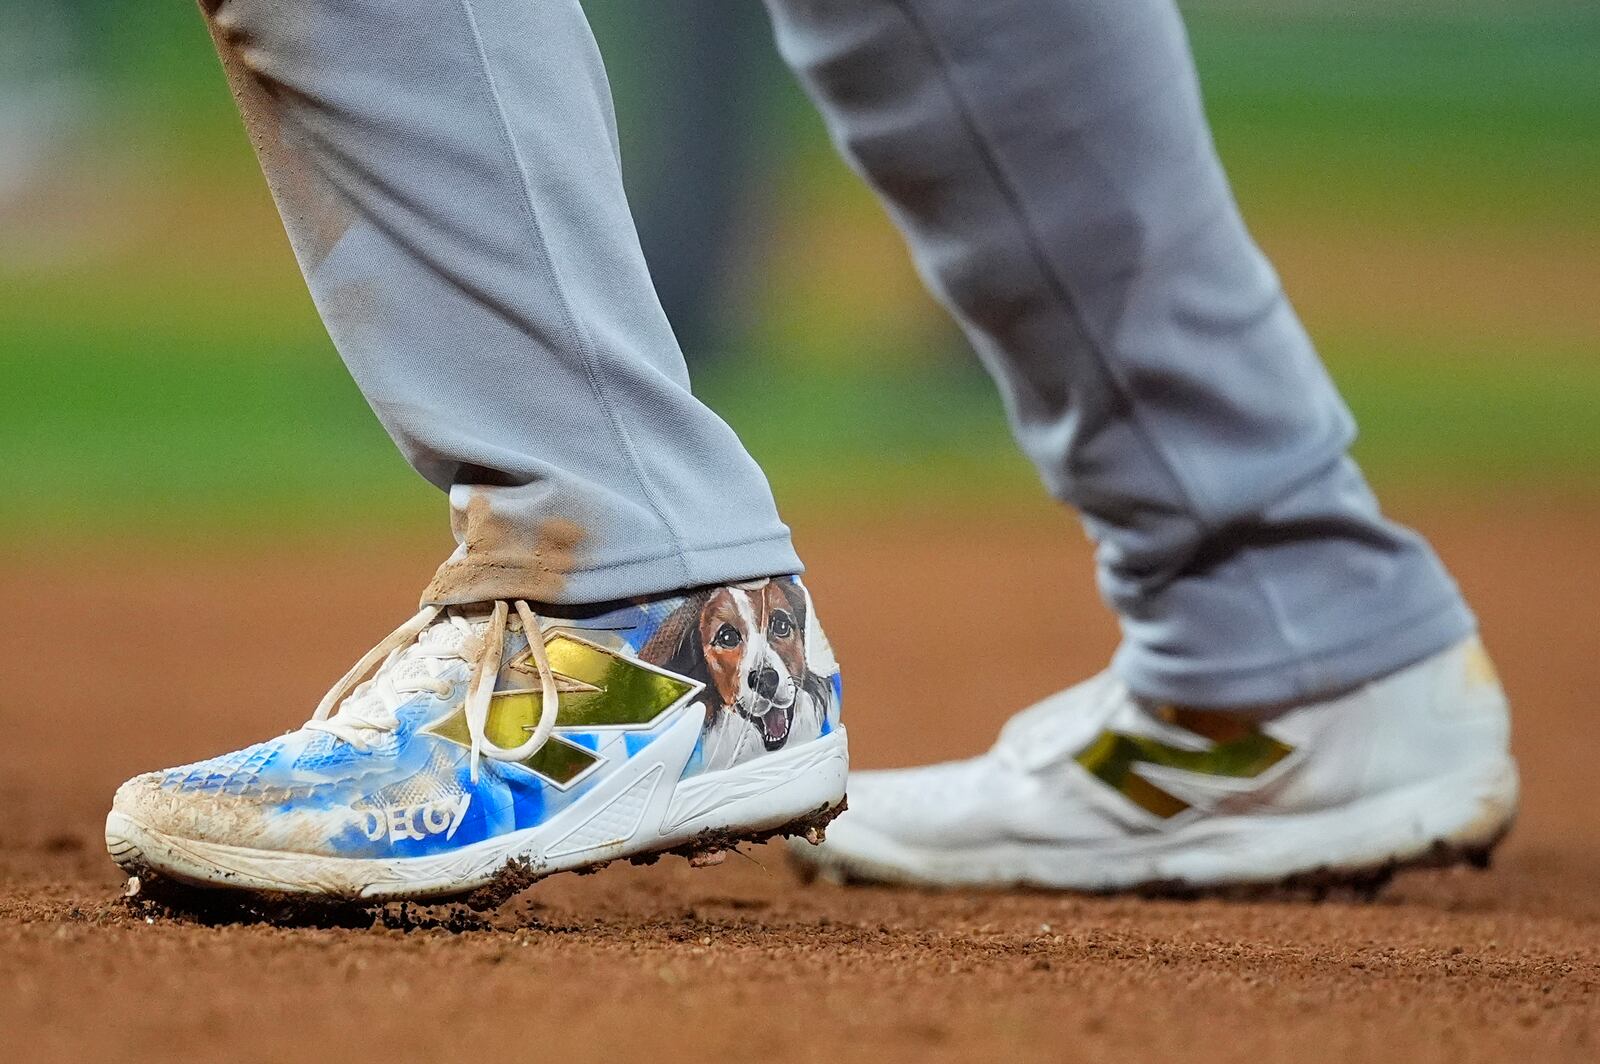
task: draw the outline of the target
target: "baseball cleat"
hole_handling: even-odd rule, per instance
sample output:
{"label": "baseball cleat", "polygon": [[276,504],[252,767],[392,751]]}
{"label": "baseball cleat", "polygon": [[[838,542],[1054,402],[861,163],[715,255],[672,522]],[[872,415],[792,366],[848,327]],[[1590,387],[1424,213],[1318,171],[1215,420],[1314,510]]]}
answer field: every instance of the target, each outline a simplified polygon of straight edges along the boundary
{"label": "baseball cleat", "polygon": [[1481,644],[1474,638],[1389,676],[1325,700],[1255,713],[1200,711],[1144,702],[1108,673],[1046,700],[1011,720],[990,752],[970,760],[912,769],[854,773],[850,809],[829,828],[826,843],[793,853],[803,870],[843,882],[866,881],[945,887],[1028,887],[1096,892],[1124,891],[1181,892],[1246,886],[1379,887],[1397,867],[1467,861],[1480,867],[1514,820],[1519,778],[1508,749],[1509,715],[1504,695]]}
{"label": "baseball cleat", "polygon": [[468,896],[494,903],[544,875],[676,852],[710,864],[722,849],[776,835],[816,833],[843,804],[848,755],[838,666],[801,581],[786,577],[697,591],[672,598],[535,614],[526,602],[498,602],[474,608],[427,607],[356,663],[301,729],[222,757],[136,777],[119,788],[106,824],[107,849],[118,864],[140,880],[352,901]]}

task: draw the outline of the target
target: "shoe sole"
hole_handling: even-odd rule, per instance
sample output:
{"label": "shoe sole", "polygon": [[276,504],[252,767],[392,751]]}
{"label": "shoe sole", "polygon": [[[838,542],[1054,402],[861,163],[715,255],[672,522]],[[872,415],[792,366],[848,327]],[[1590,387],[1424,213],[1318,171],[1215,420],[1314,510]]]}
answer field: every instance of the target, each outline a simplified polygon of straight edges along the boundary
{"label": "shoe sole", "polygon": [[948,851],[906,846],[849,822],[825,848],[790,854],[803,876],[847,884],[887,884],[937,888],[1026,888],[1094,894],[1130,893],[1153,896],[1248,895],[1286,891],[1320,895],[1339,888],[1374,896],[1399,870],[1467,865],[1484,870],[1515,819],[1519,781],[1514,763],[1508,760],[1476,770],[1457,773],[1332,809],[1302,815],[1210,818],[1162,835],[1130,836],[1099,847],[1021,842]]}
{"label": "shoe sole", "polygon": [[378,903],[403,900],[463,901],[476,910],[494,908],[542,878],[562,872],[592,872],[619,858],[648,864],[667,854],[683,854],[697,863],[711,863],[722,851],[784,835],[819,841],[827,824],[844,809],[849,747],[845,730],[722,771],[678,779],[699,734],[698,720],[686,717],[686,723],[669,731],[598,784],[589,794],[544,824],[439,855],[388,859],[341,858],[254,849],[172,837],[115,810],[106,818],[106,848],[115,863],[130,875],[129,894],[179,901],[200,887],[213,896],[223,890],[289,902]]}

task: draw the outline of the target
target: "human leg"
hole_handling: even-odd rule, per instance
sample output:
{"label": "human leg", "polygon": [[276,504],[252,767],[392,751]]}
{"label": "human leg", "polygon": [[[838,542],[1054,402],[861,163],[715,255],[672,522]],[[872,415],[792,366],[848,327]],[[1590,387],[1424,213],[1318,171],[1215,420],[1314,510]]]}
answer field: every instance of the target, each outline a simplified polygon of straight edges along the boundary
{"label": "human leg", "polygon": [[605,80],[577,0],[207,0],[206,9],[301,264],[334,340],[381,419],[417,469],[451,494],[459,548],[424,593],[423,609],[357,662],[301,728],[232,754],[133,778],[118,791],[105,829],[109,853],[139,879],[359,900],[472,894],[489,903],[542,875],[670,851],[708,856],[739,841],[814,831],[841,806],[847,757],[837,668],[762,475],[728,428],[692,396],[676,344],[653,294],[623,198]]}
{"label": "human leg", "polygon": [[1371,885],[1399,864],[1483,857],[1509,825],[1518,794],[1504,699],[1457,590],[1424,540],[1384,518],[1347,451],[1354,426],[1266,261],[1246,234],[1211,143],[1181,22],[1171,0],[767,0],[783,51],[819,104],[844,155],[881,194],[931,288],[957,317],[1000,386],[1018,439],[1054,495],[1079,509],[1098,548],[1100,586],[1121,620],[1125,639],[1109,673],[1048,699],[1012,720],[991,752],[964,762],[851,777],[852,808],[808,863],[838,876],[947,885],[1026,885],[1095,890],[1341,879]]}

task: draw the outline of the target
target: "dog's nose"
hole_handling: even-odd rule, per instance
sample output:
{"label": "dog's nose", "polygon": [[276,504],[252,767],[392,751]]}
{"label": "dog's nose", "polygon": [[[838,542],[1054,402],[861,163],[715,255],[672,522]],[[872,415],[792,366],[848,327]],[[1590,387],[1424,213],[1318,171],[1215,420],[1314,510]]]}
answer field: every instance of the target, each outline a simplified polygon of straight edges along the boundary
{"label": "dog's nose", "polygon": [[778,672],[770,666],[753,670],[748,673],[747,680],[750,687],[758,696],[764,699],[772,699],[776,694],[779,686],[780,678]]}

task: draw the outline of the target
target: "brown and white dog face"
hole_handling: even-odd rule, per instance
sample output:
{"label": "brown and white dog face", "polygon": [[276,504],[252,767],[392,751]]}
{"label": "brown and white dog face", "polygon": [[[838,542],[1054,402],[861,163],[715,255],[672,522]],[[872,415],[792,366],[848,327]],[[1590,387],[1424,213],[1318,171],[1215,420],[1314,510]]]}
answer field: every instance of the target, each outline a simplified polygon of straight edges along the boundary
{"label": "brown and white dog face", "polygon": [[700,612],[698,628],[710,681],[723,712],[732,711],[755,724],[768,751],[779,748],[787,741],[805,674],[804,621],[780,583],[770,582],[757,589],[726,587],[715,590]]}
{"label": "brown and white dog face", "polygon": [[792,739],[812,739],[818,735],[832,696],[828,680],[809,670],[806,648],[807,602],[804,590],[794,580],[776,579],[762,582],[709,589],[690,595],[666,621],[641,651],[641,658],[704,684],[706,763],[724,767],[755,754],[784,747]]}

